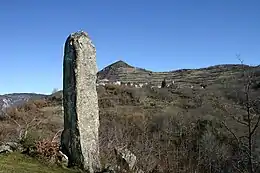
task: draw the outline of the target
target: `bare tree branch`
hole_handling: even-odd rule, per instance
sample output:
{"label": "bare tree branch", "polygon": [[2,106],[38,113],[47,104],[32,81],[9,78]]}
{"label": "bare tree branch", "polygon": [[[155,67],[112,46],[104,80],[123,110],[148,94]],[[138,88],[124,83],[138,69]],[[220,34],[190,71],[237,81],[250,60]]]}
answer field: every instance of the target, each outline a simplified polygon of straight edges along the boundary
{"label": "bare tree branch", "polygon": [[260,120],[260,116],[259,115],[256,123],[253,129],[250,134],[251,135],[253,135],[254,134],[256,130],[259,125]]}
{"label": "bare tree branch", "polygon": [[62,129],[61,129],[57,131],[52,139],[52,141],[53,143],[56,138],[57,138],[58,134],[62,132],[64,130]]}
{"label": "bare tree branch", "polygon": [[237,143],[240,143],[240,140],[239,139],[231,129],[222,121],[222,123],[227,130],[232,134],[235,139],[236,139]]}
{"label": "bare tree branch", "polygon": [[234,120],[243,125],[248,126],[248,123],[246,122],[244,122],[238,119],[233,116],[231,116]]}

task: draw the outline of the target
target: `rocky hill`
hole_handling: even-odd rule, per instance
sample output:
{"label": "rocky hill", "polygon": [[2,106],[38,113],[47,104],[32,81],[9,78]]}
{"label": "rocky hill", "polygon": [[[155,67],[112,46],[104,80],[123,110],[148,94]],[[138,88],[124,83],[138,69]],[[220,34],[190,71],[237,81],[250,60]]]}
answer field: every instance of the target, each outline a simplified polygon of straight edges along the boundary
{"label": "rocky hill", "polygon": [[131,75],[137,75],[141,76],[141,78],[148,76],[146,75],[153,72],[141,68],[135,67],[134,67],[121,60],[120,60],[107,66],[100,71],[99,71],[97,75],[99,80],[106,79],[110,80],[111,81],[116,81],[118,80],[123,81],[121,80],[128,81],[132,81],[133,76]]}

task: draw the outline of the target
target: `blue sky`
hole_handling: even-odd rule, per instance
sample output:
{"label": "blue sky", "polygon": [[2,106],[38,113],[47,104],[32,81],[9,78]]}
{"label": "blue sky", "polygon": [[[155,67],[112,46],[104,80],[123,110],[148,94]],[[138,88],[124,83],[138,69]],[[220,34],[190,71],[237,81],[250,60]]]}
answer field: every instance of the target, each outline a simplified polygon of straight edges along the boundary
{"label": "blue sky", "polygon": [[62,72],[63,50],[64,43],[68,35],[72,32],[83,30],[88,32],[97,48],[97,64],[100,69],[111,63],[121,59],[132,65],[156,71],[165,71],[184,68],[196,68],[219,64],[234,63],[239,63],[235,54],[240,53],[245,62],[252,65],[260,64],[260,0],[163,0],[159,1],[151,0],[81,0],[77,1],[59,0],[46,0],[42,1],[30,0],[9,0],[0,2],[0,32],[1,36],[0,73],[1,77],[0,94],[18,92],[50,93],[53,88],[62,88]]}

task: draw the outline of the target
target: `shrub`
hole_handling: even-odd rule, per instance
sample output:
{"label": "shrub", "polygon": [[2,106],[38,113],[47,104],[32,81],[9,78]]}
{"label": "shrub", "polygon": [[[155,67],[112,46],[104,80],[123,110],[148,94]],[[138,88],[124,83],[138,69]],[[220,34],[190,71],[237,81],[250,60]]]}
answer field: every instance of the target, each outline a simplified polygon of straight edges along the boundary
{"label": "shrub", "polygon": [[59,152],[59,144],[58,142],[47,139],[43,139],[41,140],[36,142],[35,146],[36,150],[36,152],[35,150],[37,156],[45,160],[47,160],[51,162],[56,163],[60,160],[60,156],[61,154]]}
{"label": "shrub", "polygon": [[166,86],[166,80],[164,79],[161,84],[161,88],[165,88]]}

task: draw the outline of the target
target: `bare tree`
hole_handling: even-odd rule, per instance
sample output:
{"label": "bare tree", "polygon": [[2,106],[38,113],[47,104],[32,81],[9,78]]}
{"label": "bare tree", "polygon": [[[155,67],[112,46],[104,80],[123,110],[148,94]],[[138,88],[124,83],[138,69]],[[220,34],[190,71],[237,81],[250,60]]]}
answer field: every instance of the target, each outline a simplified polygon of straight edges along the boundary
{"label": "bare tree", "polygon": [[[239,147],[244,153],[245,151],[247,170],[250,173],[258,172],[255,168],[258,164],[255,160],[253,155],[254,153],[253,149],[254,145],[253,141],[255,137],[256,131],[259,126],[260,119],[259,108],[259,99],[253,95],[252,87],[255,82],[255,77],[254,68],[249,68],[245,65],[241,59],[239,59],[243,68],[242,71],[243,72],[241,80],[240,79],[235,79],[240,81],[238,82],[242,82],[243,86],[243,88],[242,92],[240,91],[235,91],[237,92],[235,98],[243,107],[246,113],[240,119],[241,115],[234,115],[232,112],[228,110],[228,106],[227,105],[221,106],[221,109],[228,113],[228,116],[235,120],[237,123],[241,125],[247,129],[245,135],[241,136],[236,132],[229,127],[225,121],[222,121],[222,123],[227,130],[231,133],[235,140],[236,140]],[[239,58],[239,54],[237,57]]]}
{"label": "bare tree", "polygon": [[[27,138],[28,131],[29,131],[33,128],[35,128],[41,124],[43,120],[43,119],[41,120],[36,114],[32,116],[21,115],[17,116],[16,113],[12,112],[11,115],[7,110],[5,113],[5,117],[17,126],[18,137],[19,143]],[[15,110],[16,110],[16,108],[12,108]]]}

